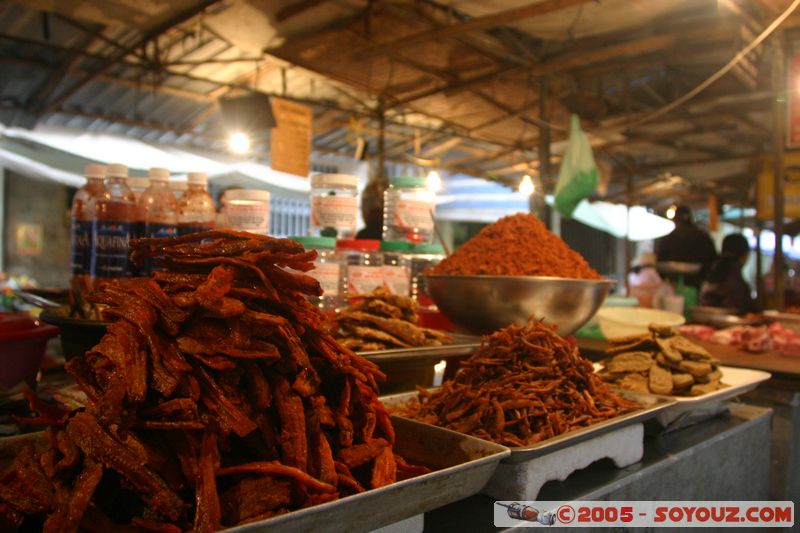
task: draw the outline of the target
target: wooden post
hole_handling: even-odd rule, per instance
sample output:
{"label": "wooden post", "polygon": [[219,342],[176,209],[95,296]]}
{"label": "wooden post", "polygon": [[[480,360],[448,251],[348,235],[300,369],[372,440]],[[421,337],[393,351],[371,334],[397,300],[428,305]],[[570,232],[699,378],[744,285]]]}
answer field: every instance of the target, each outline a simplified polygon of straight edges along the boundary
{"label": "wooden post", "polygon": [[378,119],[377,159],[377,161],[374,179],[378,181],[382,185],[382,189],[388,187],[388,181],[385,168],[386,153],[385,148],[385,127],[386,127],[384,102],[383,97],[379,98]]}
{"label": "wooden post", "polygon": [[[541,219],[544,215],[545,211],[545,205],[544,198],[550,179],[550,129],[547,123],[549,119],[548,106],[548,91],[547,78],[542,76],[539,86],[539,144],[538,148],[539,162],[539,182],[541,185],[529,199],[529,211]],[[548,228],[552,226],[548,216],[545,223]]]}
{"label": "wooden post", "polygon": [[772,67],[774,96],[773,101],[773,120],[774,148],[773,156],[774,160],[773,168],[774,208],[774,224],[773,229],[775,233],[774,268],[775,307],[781,312],[784,307],[784,267],[783,260],[784,200],[784,158],[786,107],[786,91],[784,42],[783,33],[778,33],[775,37],[773,44],[773,58]]}
{"label": "wooden post", "polygon": [[633,258],[632,255],[631,242],[629,238],[630,230],[630,210],[633,200],[633,175],[629,170],[626,179],[626,232],[624,240],[625,259],[624,272],[624,282],[626,289],[626,296],[630,296],[630,290],[629,275]]}

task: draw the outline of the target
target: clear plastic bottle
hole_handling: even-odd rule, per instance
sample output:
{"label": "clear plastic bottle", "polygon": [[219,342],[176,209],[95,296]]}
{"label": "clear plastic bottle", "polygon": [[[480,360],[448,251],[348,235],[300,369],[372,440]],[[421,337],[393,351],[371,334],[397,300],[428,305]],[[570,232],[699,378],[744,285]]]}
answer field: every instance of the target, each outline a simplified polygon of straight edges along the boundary
{"label": "clear plastic bottle", "polygon": [[128,186],[132,191],[137,202],[138,203],[144,191],[149,187],[150,183],[148,177],[129,177],[127,182]]}
{"label": "clear plastic bottle", "polygon": [[409,296],[411,290],[410,283],[410,257],[412,246],[413,245],[405,241],[381,241],[380,249],[383,255],[383,272],[384,284],[394,294],[405,296]]}
{"label": "clear plastic bottle", "polygon": [[380,249],[380,241],[369,239],[345,239],[336,241],[336,253],[345,268],[345,280],[346,294],[348,298],[371,293],[375,288],[384,286],[382,265],[383,259]]}
{"label": "clear plastic bottle", "polygon": [[[168,180],[170,175],[169,170],[164,168],[150,168],[149,173],[149,186],[140,196],[138,204],[138,218],[141,222],[138,237],[173,237],[177,235],[177,201],[169,186]],[[147,261],[142,266],[141,274],[148,275],[153,269],[153,262]]]}
{"label": "clear plastic bottle", "polygon": [[207,174],[200,172],[190,172],[188,176],[188,188],[178,201],[178,213],[177,222],[179,235],[209,230],[215,227],[217,214],[213,200],[207,189]]}
{"label": "clear plastic bottle", "polygon": [[335,250],[336,240],[328,237],[309,237],[302,236],[291,238],[303,244],[306,250],[316,250],[318,255],[314,263],[315,267],[306,274],[318,280],[323,290],[322,297],[309,297],[309,301],[316,305],[324,312],[330,314],[334,313],[344,305],[345,301],[344,295],[345,291],[345,271],[343,260]]}
{"label": "clear plastic bottle", "polygon": [[221,198],[224,226],[237,231],[248,231],[265,235],[269,233],[270,209],[270,192],[265,190],[230,189],[225,192]]}
{"label": "clear plastic bottle", "polygon": [[312,235],[316,236],[331,237],[342,239],[352,239],[356,233],[358,214],[358,177],[344,174],[315,174],[311,176],[310,209],[310,222],[309,229]]}
{"label": "clear plastic bottle", "polygon": [[93,232],[93,248],[91,274],[98,279],[128,277],[132,275],[132,264],[129,258],[129,242],[135,230],[134,226],[137,218],[137,207],[134,195],[127,184],[128,168],[121,164],[112,164],[107,167],[108,180],[105,193],[95,201]]}
{"label": "clear plastic bottle", "polygon": [[104,182],[107,166],[99,164],[89,164],[85,168],[87,183],[78,190],[73,197],[71,209],[71,267],[73,276],[86,276],[90,275],[93,243],[92,230],[96,200],[102,197],[108,192]]}
{"label": "clear plastic bottle", "polygon": [[384,208],[382,237],[384,241],[404,241],[412,243],[427,243],[433,241],[434,229],[432,214],[435,208],[435,193],[427,188],[427,179],[423,177],[400,176],[390,178],[390,186],[384,193]]}

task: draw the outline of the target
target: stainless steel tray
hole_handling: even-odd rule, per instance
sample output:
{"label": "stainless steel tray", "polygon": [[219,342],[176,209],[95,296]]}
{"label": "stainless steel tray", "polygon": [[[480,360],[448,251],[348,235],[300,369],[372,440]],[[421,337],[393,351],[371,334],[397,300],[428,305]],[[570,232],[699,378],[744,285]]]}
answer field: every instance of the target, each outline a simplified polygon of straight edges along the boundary
{"label": "stainless steel tray", "polygon": [[372,361],[383,362],[429,358],[445,359],[449,357],[453,357],[469,355],[476,351],[480,345],[482,337],[455,333],[451,335],[453,338],[453,343],[447,345],[423,347],[390,349],[386,350],[369,351],[357,352],[361,355]]}
{"label": "stainless steel tray", "polygon": [[224,530],[229,533],[280,532],[356,532],[373,530],[448,504],[478,493],[492,476],[499,462],[511,453],[507,447],[444,429],[399,417],[392,417],[396,435],[395,451],[411,462],[438,469],[430,473],[327,503],[257,522]]}
{"label": "stainless steel tray", "polygon": [[[615,390],[614,392],[624,397],[641,403],[644,407],[635,411],[583,428],[566,433],[525,447],[510,447],[511,453],[503,462],[512,464],[525,462],[601,435],[623,427],[657,417],[660,412],[677,402],[674,398],[652,394],[639,393],[631,391]],[[381,401],[389,408],[394,405],[402,405],[416,396],[417,392],[411,392],[380,397]]]}

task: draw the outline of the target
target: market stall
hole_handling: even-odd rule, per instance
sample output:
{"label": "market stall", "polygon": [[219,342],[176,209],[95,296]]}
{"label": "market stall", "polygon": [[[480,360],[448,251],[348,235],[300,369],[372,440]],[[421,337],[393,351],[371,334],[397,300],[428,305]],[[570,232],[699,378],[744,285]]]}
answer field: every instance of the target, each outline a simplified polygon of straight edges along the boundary
{"label": "market stall", "polygon": [[[800,313],[784,302],[793,215],[791,183],[796,109],[794,37],[800,1],[722,2],[583,0],[413,2],[194,0],[162,4],[118,0],[111,5],[40,1],[0,3],[0,331],[0,531],[507,531],[569,519],[536,502],[657,502],[684,501],[761,502],[759,523],[792,527],[800,488]],[[620,515],[603,514],[605,528],[625,527]],[[727,304],[728,286],[739,290],[738,308]],[[753,247],[758,280],[746,273]],[[765,252],[773,255],[771,273],[763,273]]]}

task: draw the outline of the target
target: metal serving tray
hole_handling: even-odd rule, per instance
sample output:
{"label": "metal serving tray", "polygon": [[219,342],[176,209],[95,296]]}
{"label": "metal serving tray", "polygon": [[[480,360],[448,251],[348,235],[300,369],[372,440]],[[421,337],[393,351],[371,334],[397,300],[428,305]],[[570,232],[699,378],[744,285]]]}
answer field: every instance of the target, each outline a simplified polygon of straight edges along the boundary
{"label": "metal serving tray", "polygon": [[[511,452],[509,456],[503,460],[504,463],[513,464],[529,461],[535,458],[543,456],[629,425],[642,422],[657,417],[659,413],[676,403],[675,399],[670,397],[652,394],[639,393],[631,391],[614,390],[619,395],[642,404],[642,408],[602,422],[576,430],[524,447],[510,447]],[[380,398],[389,409],[393,406],[403,405],[416,396],[417,392],[413,392],[384,396]]]}
{"label": "metal serving tray", "polygon": [[423,358],[432,358],[445,359],[449,357],[455,357],[469,355],[476,351],[480,345],[482,337],[462,334],[452,334],[453,339],[453,343],[447,345],[409,348],[402,348],[382,350],[357,352],[369,360],[380,362],[385,362],[404,361]]}
{"label": "metal serving tray", "polygon": [[265,520],[227,529],[226,533],[285,532],[357,532],[373,530],[431,510],[478,493],[492,476],[499,462],[511,453],[507,447],[430,425],[399,417],[392,417],[396,434],[395,451],[411,463],[424,465],[437,471],[387,486]]}

